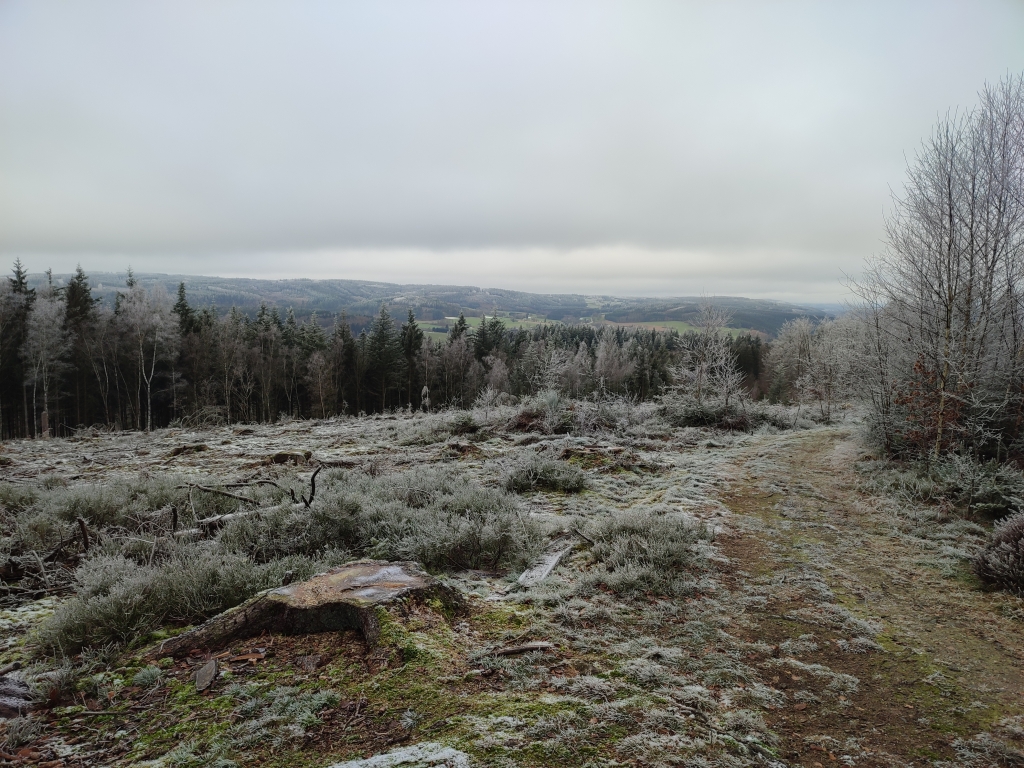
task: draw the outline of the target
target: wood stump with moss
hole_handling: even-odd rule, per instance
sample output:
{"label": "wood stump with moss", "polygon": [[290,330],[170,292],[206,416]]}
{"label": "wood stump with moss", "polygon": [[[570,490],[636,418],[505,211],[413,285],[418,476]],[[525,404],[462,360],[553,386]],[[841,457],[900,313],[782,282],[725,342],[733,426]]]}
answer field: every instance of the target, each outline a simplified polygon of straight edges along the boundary
{"label": "wood stump with moss", "polygon": [[221,613],[202,624],[160,644],[147,655],[152,658],[182,656],[195,649],[220,647],[232,640],[259,635],[265,632],[293,635],[352,629],[361,631],[370,647],[377,645],[389,609],[408,602],[427,604],[443,613],[458,613],[463,607],[459,594],[423,571],[417,563],[364,560],[346,564],[314,576],[308,580],[264,591],[238,606]]}

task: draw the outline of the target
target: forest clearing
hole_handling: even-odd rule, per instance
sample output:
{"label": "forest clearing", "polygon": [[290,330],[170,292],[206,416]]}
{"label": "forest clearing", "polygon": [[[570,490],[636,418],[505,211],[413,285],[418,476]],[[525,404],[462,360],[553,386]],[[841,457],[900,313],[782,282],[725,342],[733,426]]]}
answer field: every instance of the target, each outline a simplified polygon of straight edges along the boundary
{"label": "forest clearing", "polygon": [[0,6],[0,258],[12,268],[0,281],[0,768],[1024,768],[1024,46],[1024,3],[965,3],[576,2],[534,3],[38,3],[10,0]]}
{"label": "forest clearing", "polygon": [[[5,761],[37,765],[327,765],[392,752],[409,760],[365,765],[1014,765],[1023,759],[1024,600],[982,590],[968,563],[987,532],[934,504],[910,504],[882,488],[887,465],[866,449],[859,423],[745,433],[667,425],[649,405],[618,410],[615,428],[568,436],[523,430],[520,410],[509,408],[289,422],[189,432],[177,429],[7,443],[3,455],[5,526],[60,542],[61,555],[21,554],[22,586],[6,588],[1,666],[33,687],[31,716],[6,721]],[[412,601],[394,613],[396,630],[370,648],[357,630],[247,637],[171,659],[153,651],[184,628],[184,615],[153,620],[142,605],[124,626],[102,610],[128,611],[116,584],[151,566],[149,588],[158,590],[153,561],[173,560],[187,548],[197,578],[190,624],[279,581],[286,568],[299,579],[356,556],[421,556],[463,600],[455,613]],[[415,494],[487,493],[487,505],[507,506],[509,530],[496,518],[459,544],[461,564],[429,542],[430,531],[377,531],[372,542],[333,552],[311,541],[288,549],[288,515],[354,516],[353,498],[370,508],[376,483],[391,483],[389,500],[375,515],[397,514],[396,505],[428,515],[446,514]],[[78,518],[107,564],[73,578],[74,555],[84,555]],[[196,519],[249,511],[193,542],[174,537]],[[549,576],[524,587],[517,577],[545,551],[565,552]],[[290,488],[305,497],[313,469],[323,468],[310,509],[287,502]],[[249,483],[229,492],[260,499],[255,505],[196,488]],[[229,558],[247,549],[264,570],[244,572]],[[206,689],[197,691],[197,673],[215,659],[218,672]],[[677,541],[659,541],[659,520],[672,526]],[[94,595],[79,614],[67,609],[89,589]],[[131,513],[110,519],[114,498]],[[495,530],[510,552],[494,554]]]}

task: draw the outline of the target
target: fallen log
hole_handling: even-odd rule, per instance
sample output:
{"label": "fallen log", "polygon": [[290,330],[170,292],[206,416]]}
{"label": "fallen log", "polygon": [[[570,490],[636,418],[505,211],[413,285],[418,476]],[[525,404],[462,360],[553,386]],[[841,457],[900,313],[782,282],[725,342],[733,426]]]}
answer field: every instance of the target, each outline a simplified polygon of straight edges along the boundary
{"label": "fallen log", "polygon": [[190,538],[207,536],[223,527],[233,520],[243,518],[259,512],[259,508],[237,512],[224,514],[202,519],[196,521],[196,527],[189,529],[185,529],[175,532],[174,536],[180,538]]}
{"label": "fallen log", "polygon": [[553,643],[545,641],[532,641],[522,645],[502,648],[491,652],[489,655],[498,656],[506,656],[517,655],[532,652],[554,650],[555,647]]}
{"label": "fallen log", "polygon": [[315,576],[308,580],[264,591],[245,602],[176,637],[164,641],[147,654],[148,658],[179,657],[194,649],[222,647],[231,640],[258,635],[267,632],[295,635],[349,629],[360,630],[368,644],[376,645],[381,635],[382,621],[388,621],[381,613],[407,599],[422,602],[439,600],[445,608],[454,611],[461,608],[461,600],[456,592],[422,570],[417,563],[365,560],[352,562]]}
{"label": "fallen log", "polygon": [[567,543],[563,538],[552,544],[533,566],[522,573],[518,579],[518,583],[525,587],[533,586],[545,580],[551,573],[565,555],[572,551],[576,542]]}

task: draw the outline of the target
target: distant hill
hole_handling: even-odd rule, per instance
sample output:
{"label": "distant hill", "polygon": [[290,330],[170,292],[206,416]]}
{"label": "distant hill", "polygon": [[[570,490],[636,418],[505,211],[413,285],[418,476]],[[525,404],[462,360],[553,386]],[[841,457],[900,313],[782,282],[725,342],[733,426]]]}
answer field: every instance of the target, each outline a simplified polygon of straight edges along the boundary
{"label": "distant hill", "polygon": [[[624,298],[570,294],[542,294],[469,286],[400,284],[340,279],[298,279],[276,280],[136,273],[135,278],[148,289],[160,285],[173,297],[180,282],[184,282],[190,303],[196,306],[216,306],[222,313],[234,305],[251,316],[263,302],[282,311],[292,308],[301,321],[315,312],[327,324],[343,312],[356,330],[368,323],[383,303],[399,318],[411,307],[418,320],[443,328],[447,319],[463,312],[468,316],[501,314],[511,320],[536,322],[644,324],[683,328],[697,318],[701,297],[665,299]],[[730,326],[774,336],[786,321],[803,315],[820,320],[833,314],[815,307],[737,297],[713,297],[711,301],[733,313]],[[95,295],[109,303],[124,286],[124,273],[89,273]],[[45,282],[45,275],[31,275],[35,285]],[[54,275],[55,281],[66,281],[71,275]]]}

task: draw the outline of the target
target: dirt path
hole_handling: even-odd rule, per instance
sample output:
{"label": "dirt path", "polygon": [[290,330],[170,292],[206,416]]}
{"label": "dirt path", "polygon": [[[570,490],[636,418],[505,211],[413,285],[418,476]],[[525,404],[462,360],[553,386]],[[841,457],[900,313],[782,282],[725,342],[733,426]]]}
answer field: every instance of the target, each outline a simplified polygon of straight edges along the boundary
{"label": "dirt path", "polygon": [[[960,766],[977,754],[982,764],[1018,764],[998,759],[999,745],[985,731],[1011,744],[1019,737],[1024,698],[1024,623],[1005,614],[1012,600],[981,591],[963,564],[944,577],[917,537],[903,535],[891,500],[862,493],[863,478],[854,468],[864,453],[852,430],[839,428],[778,436],[740,448],[729,471],[732,481],[721,498],[734,514],[736,532],[719,543],[738,568],[730,586],[761,598],[750,601],[745,636],[780,646],[776,674],[765,673],[773,685],[790,690],[796,703],[768,715],[772,728],[783,737],[779,756],[800,765],[901,765],[926,765],[942,759]],[[816,694],[816,687],[836,687],[824,670],[858,679],[846,695],[831,700]],[[787,658],[786,649],[800,648],[799,661]],[[941,553],[943,542],[932,545]]]}

